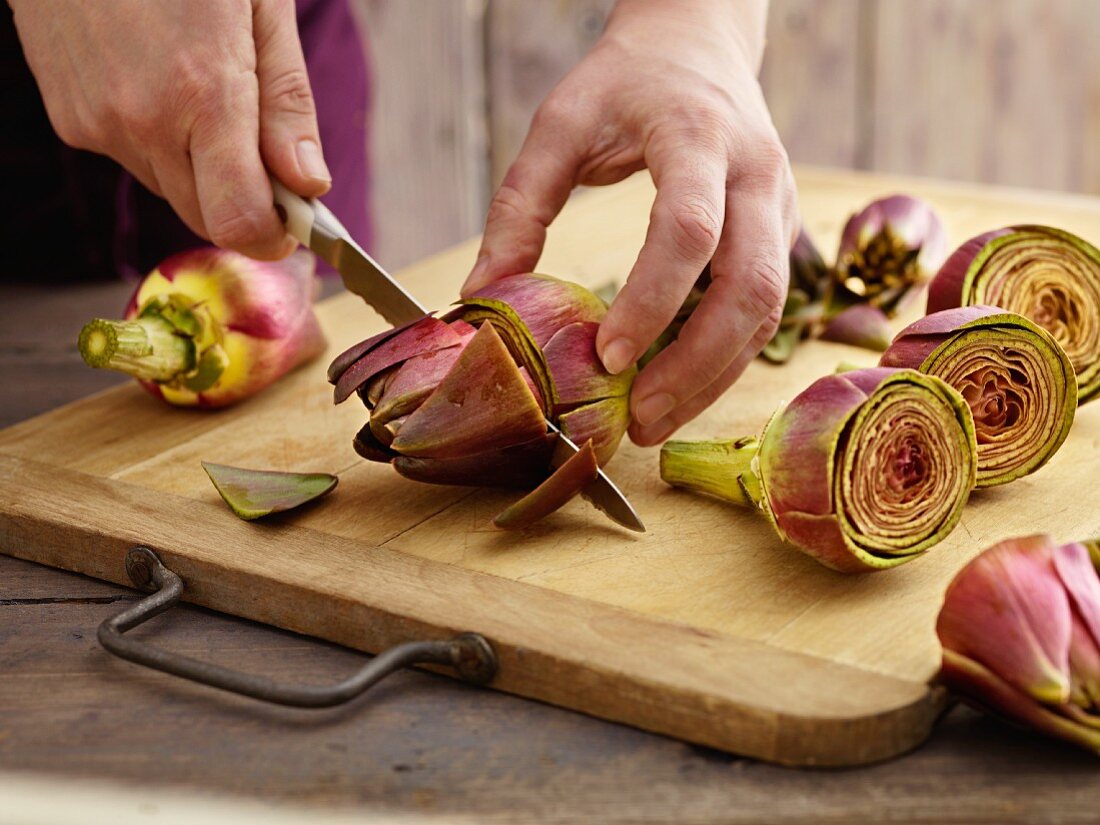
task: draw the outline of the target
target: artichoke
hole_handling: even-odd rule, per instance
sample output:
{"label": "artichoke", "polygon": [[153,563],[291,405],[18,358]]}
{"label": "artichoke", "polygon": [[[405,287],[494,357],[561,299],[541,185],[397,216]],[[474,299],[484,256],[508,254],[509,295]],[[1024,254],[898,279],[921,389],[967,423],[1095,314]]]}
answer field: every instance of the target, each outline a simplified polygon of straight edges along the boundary
{"label": "artichoke", "polygon": [[[595,350],[595,337],[607,305],[582,286],[544,275],[521,273],[490,284],[440,318],[431,315],[363,341],[337,357],[328,370],[338,404],[357,392],[371,415],[354,440],[354,449],[367,460],[387,462],[406,478],[433,483],[539,489],[497,518],[497,526],[522,527],[557,508],[594,478],[598,468],[613,456],[629,423],[628,398],[636,369],[611,376],[603,367]],[[567,437],[585,449],[551,475],[551,461],[558,435],[547,429],[547,419],[556,424]]]}
{"label": "artichoke", "polygon": [[316,290],[313,255],[302,251],[279,263],[256,261],[231,251],[209,247],[183,252],[166,259],[140,282],[121,320],[94,319],[81,330],[78,347],[88,366],[118,370],[136,377],[149,392],[173,405],[205,408],[224,407],[254,395],[294,368],[315,358],[327,345],[311,304]]}
{"label": "artichoke", "polygon": [[945,310],[926,316],[902,330],[880,360],[880,366],[916,369],[941,378],[960,392],[970,406],[975,425],[978,458],[977,485],[983,487],[1005,483],[1035,471],[1049,460],[1067,438],[1077,406],[1077,386],[1073,368],[1065,352],[1046,331],[1019,315],[986,305]]}
{"label": "artichoke", "polygon": [[661,476],[667,483],[763,510],[781,537],[827,566],[849,573],[879,570],[903,564],[942,540],[956,525],[976,479],[976,444],[970,410],[960,394],[940,379],[908,369],[871,368],[822,377],[774,414],[760,438],[703,442],[669,441],[661,449]]}
{"label": "artichoke", "polygon": [[1054,737],[1065,739],[1100,754],[1100,580],[1083,543],[1056,545],[1048,535],[1008,539],[984,551],[962,569],[949,586],[935,627],[943,648],[941,681],[972,704],[993,710]]}
{"label": "artichoke", "polygon": [[934,279],[929,289],[928,313],[955,307],[980,304],[996,306],[1023,315],[1048,331],[1068,355],[1077,375],[1080,404],[1100,395],[1100,250],[1071,233],[1045,226],[1025,225],[1005,228],[985,233],[969,240],[951,255]]}
{"label": "artichoke", "polygon": [[834,275],[834,287],[827,316],[832,317],[843,307],[866,302],[891,317],[904,305],[906,298],[927,282],[942,263],[947,252],[945,231],[935,211],[925,202],[907,195],[893,195],[873,202],[849,219],[844,227],[838,251]]}

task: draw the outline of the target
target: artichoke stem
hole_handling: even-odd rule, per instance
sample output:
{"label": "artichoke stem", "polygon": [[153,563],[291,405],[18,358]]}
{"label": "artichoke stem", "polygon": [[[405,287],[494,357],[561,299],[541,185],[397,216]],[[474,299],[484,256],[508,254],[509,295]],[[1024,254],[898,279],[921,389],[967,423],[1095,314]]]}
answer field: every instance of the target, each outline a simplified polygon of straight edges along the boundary
{"label": "artichoke stem", "polygon": [[78,343],[80,354],[89,366],[118,370],[139,379],[161,382],[171,381],[181,374],[191,372],[195,367],[195,345],[189,337],[179,335],[168,321],[156,316],[148,316],[129,321],[117,321],[95,319],[85,325],[80,334]]}
{"label": "artichoke stem", "polygon": [[661,448],[660,463],[661,478],[671,485],[710,495],[737,504],[755,509],[761,506],[762,493],[758,476],[753,464],[761,444],[755,437],[730,440],[702,441],[669,441]]}

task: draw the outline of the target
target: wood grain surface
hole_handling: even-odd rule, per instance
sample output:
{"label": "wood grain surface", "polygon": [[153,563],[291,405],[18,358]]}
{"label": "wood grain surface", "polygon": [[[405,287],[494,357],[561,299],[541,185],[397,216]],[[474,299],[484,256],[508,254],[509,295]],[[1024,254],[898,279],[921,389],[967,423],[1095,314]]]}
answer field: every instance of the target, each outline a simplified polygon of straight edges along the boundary
{"label": "wood grain surface", "polygon": [[[999,537],[1045,529],[1064,539],[1100,531],[1100,513],[1086,504],[1070,505],[1100,439],[1100,419],[1085,407],[1064,450],[1040,475],[975,497],[959,529],[924,559],[886,574],[851,578],[826,570],[776,541],[765,522],[746,512],[667,489],[657,478],[654,453],[626,445],[609,467],[650,525],[646,536],[625,535],[581,501],[517,537],[487,527],[507,497],[497,492],[425,487],[397,477],[387,467],[358,461],[344,446],[365,415],[354,405],[332,408],[320,360],[248,403],[214,415],[159,407],[133,385],[98,396],[0,432],[0,530],[5,552],[124,583],[123,554],[132,543],[149,543],[189,584],[189,600],[371,651],[416,636],[475,630],[492,638],[503,660],[497,687],[717,747],[789,764],[852,764],[882,759],[912,747],[925,737],[941,706],[926,686],[939,665],[933,625],[945,584],[964,561]],[[801,175],[804,213],[823,244],[834,243],[836,224],[871,195],[896,184],[932,200],[957,241],[980,229],[1020,221],[1050,222],[1096,237],[1100,210],[1095,202],[869,178],[857,179],[808,170]],[[645,176],[577,199],[555,227],[544,268],[594,286],[627,270],[644,230],[652,190]],[[339,472],[343,483],[332,499],[268,527],[242,524],[225,511],[198,466],[200,457],[238,465]],[[754,363],[736,388],[687,429],[689,434],[726,435],[756,432],[775,405],[845,359],[867,354],[816,342],[784,370]],[[406,285],[429,305],[442,305],[456,289],[473,246],[467,243],[405,271]],[[342,295],[323,304],[319,311],[336,351],[376,330],[382,323],[352,296]]]}
{"label": "wood grain surface", "polygon": [[[317,714],[266,708],[132,667],[109,657],[94,642],[94,626],[133,596],[132,591],[0,556],[0,767],[177,784],[195,795],[218,791],[334,806],[370,802],[409,810],[471,814],[479,821],[512,821],[841,822],[871,818],[903,822],[1090,822],[1100,802],[1093,759],[960,708],[948,715],[929,743],[908,757],[867,769],[826,774],[773,768],[489,691],[475,690],[429,674],[403,673],[348,709]],[[57,343],[58,330],[75,333],[86,315],[110,311],[128,290],[115,285],[62,292],[5,287],[0,301],[0,424],[11,424],[42,405],[45,394],[63,401],[118,380],[109,374],[78,369],[75,352]],[[159,644],[284,679],[327,682],[355,668],[359,655],[288,633],[187,607],[139,633]],[[902,187],[903,181],[833,179],[849,199],[863,197],[868,189]],[[1029,216],[1057,221],[1068,202],[1037,200]],[[1020,199],[1009,193],[997,198],[1004,220],[1019,220]],[[965,213],[966,191],[936,187],[938,195]],[[826,173],[802,171],[801,180],[834,178]]]}

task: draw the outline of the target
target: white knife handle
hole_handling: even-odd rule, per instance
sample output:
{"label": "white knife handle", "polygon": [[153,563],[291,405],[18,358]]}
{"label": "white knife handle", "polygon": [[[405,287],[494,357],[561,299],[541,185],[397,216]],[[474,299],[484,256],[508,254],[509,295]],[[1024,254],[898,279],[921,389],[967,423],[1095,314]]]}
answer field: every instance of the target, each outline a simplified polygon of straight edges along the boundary
{"label": "white knife handle", "polygon": [[288,232],[307,248],[312,248],[311,238],[315,225],[323,236],[352,240],[346,229],[331,211],[318,199],[306,199],[294,193],[272,177],[271,182],[276,208],[280,213]]}
{"label": "white knife handle", "polygon": [[304,246],[309,248],[312,229],[316,218],[313,205],[308,201],[287,188],[277,180],[271,177],[271,184],[274,196],[274,203],[283,220],[288,232]]}

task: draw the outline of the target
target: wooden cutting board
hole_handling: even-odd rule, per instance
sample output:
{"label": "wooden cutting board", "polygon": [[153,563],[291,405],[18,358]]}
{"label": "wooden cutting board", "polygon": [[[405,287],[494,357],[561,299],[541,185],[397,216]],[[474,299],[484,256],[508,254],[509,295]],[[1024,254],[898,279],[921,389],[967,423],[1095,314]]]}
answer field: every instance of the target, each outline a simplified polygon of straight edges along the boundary
{"label": "wooden cutting board", "polygon": [[[579,499],[524,534],[493,530],[489,520],[513,495],[497,491],[427,486],[403,479],[386,466],[358,460],[349,443],[366,416],[358,402],[332,407],[324,357],[243,405],[213,414],[169,409],[130,384],[0,431],[0,552],[126,584],[123,558],[131,545],[148,544],[184,579],[192,602],[370,651],[415,638],[442,638],[467,629],[485,634],[501,658],[493,687],[714,747],[787,764],[848,765],[884,759],[914,747],[927,736],[946,700],[933,681],[939,661],[933,625],[946,583],[967,559],[998,538],[1045,530],[1064,540],[1100,534],[1100,402],[1084,409],[1060,454],[1040,472],[1010,486],[976,493],[955,533],[923,557],[896,570],[858,577],[833,573],[777,540],[765,520],[731,506],[669,489],[658,478],[657,451],[625,445],[607,469],[630,497],[650,530],[642,536],[623,531]],[[828,258],[846,216],[874,196],[901,190],[927,197],[944,216],[953,245],[982,230],[1016,222],[1051,223],[1100,240],[1099,200],[802,169],[799,174],[803,215]],[[541,269],[594,287],[625,277],[643,238],[653,189],[645,176],[576,197],[553,228]],[[728,436],[756,433],[774,407],[844,359],[872,364],[871,353],[815,342],[781,369],[756,362],[732,391],[682,433],[686,436]],[[200,460],[261,468],[336,472],[341,480],[336,492],[315,507],[265,523],[242,523],[225,508],[199,465]],[[400,272],[403,283],[429,306],[449,303],[475,255],[475,240]],[[334,353],[382,328],[383,322],[355,297],[341,294],[318,308]]]}

